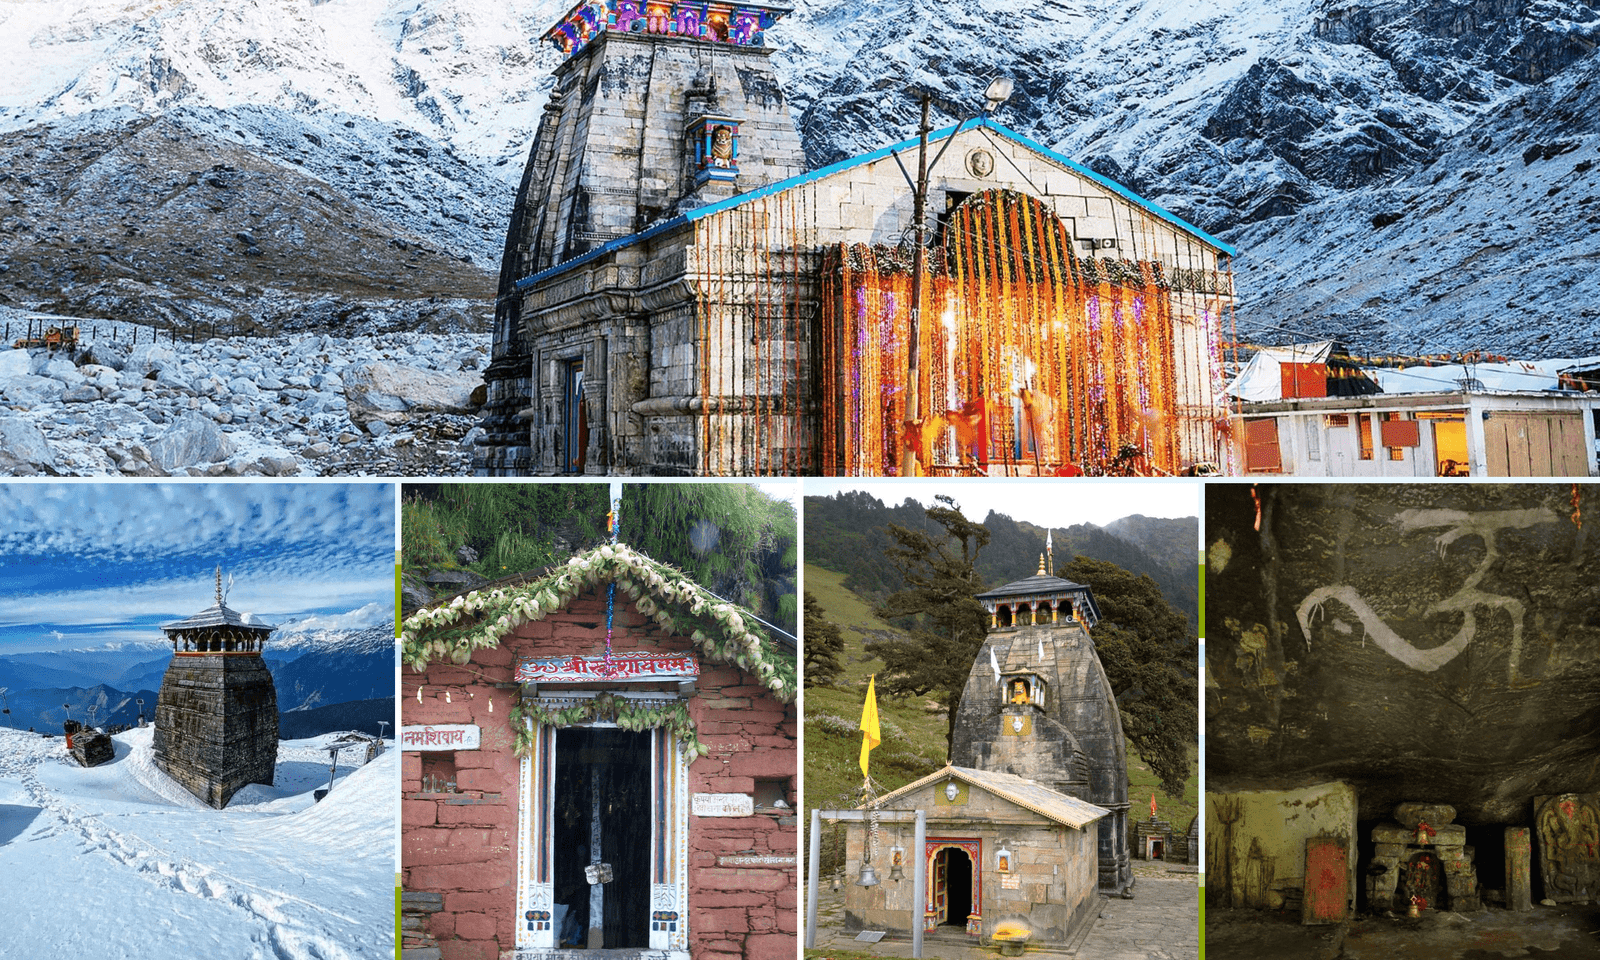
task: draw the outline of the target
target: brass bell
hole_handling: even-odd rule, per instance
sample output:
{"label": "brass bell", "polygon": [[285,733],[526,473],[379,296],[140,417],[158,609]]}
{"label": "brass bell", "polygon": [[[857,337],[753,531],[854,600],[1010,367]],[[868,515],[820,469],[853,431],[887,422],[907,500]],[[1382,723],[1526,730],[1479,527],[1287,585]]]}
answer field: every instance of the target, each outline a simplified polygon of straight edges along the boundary
{"label": "brass bell", "polygon": [[831,891],[837,893],[842,889],[842,879],[839,873],[836,872],[833,876],[831,886]]}
{"label": "brass bell", "polygon": [[889,879],[897,882],[903,880],[905,877],[903,866],[904,856],[904,850],[901,846],[896,846],[891,849],[891,867]]}
{"label": "brass bell", "polygon": [[867,887],[878,885],[880,881],[875,869],[871,864],[863,864],[861,868],[859,878],[856,882],[856,885]]}

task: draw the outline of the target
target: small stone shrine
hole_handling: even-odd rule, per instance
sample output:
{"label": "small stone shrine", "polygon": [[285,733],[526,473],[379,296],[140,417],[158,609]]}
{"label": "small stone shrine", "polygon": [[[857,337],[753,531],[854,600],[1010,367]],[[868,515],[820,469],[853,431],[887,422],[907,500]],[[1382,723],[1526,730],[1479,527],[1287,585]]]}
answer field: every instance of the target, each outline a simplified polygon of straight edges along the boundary
{"label": "small stone shrine", "polygon": [[1175,852],[1173,841],[1173,830],[1171,822],[1153,817],[1136,822],[1133,827],[1132,856],[1137,859],[1148,860],[1172,860]]}
{"label": "small stone shrine", "polygon": [[1405,914],[1414,903],[1424,910],[1449,910],[1459,913],[1482,910],[1481,896],[1474,861],[1474,848],[1465,845],[1466,828],[1452,823],[1456,813],[1452,806],[1432,803],[1400,803],[1393,812],[1396,822],[1382,823],[1373,828],[1374,856],[1367,873],[1368,901],[1374,910],[1388,909]]}
{"label": "small stone shrine", "polygon": [[1536,797],[1534,801],[1535,825],[1538,839],[1540,872],[1544,883],[1545,898],[1561,903],[1600,899],[1600,793],[1570,793]]}
{"label": "small stone shrine", "polygon": [[221,810],[238,790],[250,783],[273,784],[278,744],[278,712],[274,682],[260,655],[273,626],[248,621],[224,604],[219,566],[214,605],[190,617],[161,626],[173,645],[173,658],[165,674],[157,701],[153,747],[157,766],[208,805]]}

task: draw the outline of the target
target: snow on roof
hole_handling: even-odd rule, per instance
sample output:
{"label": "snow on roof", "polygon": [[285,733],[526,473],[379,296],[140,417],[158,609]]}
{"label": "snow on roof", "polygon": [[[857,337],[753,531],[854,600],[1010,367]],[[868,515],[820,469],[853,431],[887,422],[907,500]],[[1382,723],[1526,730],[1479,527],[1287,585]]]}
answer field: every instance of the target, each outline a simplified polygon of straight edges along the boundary
{"label": "snow on roof", "polygon": [[268,624],[258,621],[251,614],[241,614],[221,603],[217,603],[196,614],[184,619],[162,624],[161,629],[168,632],[182,630],[224,626],[244,627],[250,629],[269,632],[275,628]]}
{"label": "snow on roof", "polygon": [[[1385,394],[1448,393],[1462,392],[1465,382],[1472,381],[1472,393],[1526,393],[1558,390],[1560,374],[1595,368],[1600,362],[1600,357],[1576,358],[1458,364],[1420,365],[1403,367],[1356,367]],[[1227,393],[1242,400],[1268,402],[1283,400],[1281,364],[1327,362],[1334,353],[1336,341],[1320,341],[1312,343],[1260,348],[1228,387]]]}
{"label": "snow on roof", "polygon": [[1498,363],[1452,364],[1399,368],[1373,368],[1366,372],[1378,383],[1382,393],[1417,393],[1454,392],[1462,389],[1462,381],[1472,379],[1481,384],[1481,390],[1474,384],[1474,392],[1528,392],[1559,390],[1559,374],[1571,368],[1579,368],[1596,363],[1600,358],[1555,359]]}
{"label": "snow on roof", "polygon": [[1258,349],[1227,389],[1227,394],[1244,400],[1265,401],[1282,399],[1281,364],[1286,363],[1326,363],[1335,341],[1327,340],[1309,343],[1266,347]]}

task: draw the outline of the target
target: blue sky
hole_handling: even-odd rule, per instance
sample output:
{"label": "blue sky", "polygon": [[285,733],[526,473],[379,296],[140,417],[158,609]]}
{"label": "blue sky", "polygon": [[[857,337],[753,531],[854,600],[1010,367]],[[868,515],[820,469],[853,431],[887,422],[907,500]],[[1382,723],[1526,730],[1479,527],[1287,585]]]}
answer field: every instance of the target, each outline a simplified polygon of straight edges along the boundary
{"label": "blue sky", "polygon": [[163,639],[157,625],[192,614],[214,603],[214,568],[221,563],[225,582],[234,576],[228,606],[275,624],[296,616],[343,613],[370,603],[394,603],[395,497],[393,484],[255,482],[189,483],[0,483],[0,653],[83,648]]}

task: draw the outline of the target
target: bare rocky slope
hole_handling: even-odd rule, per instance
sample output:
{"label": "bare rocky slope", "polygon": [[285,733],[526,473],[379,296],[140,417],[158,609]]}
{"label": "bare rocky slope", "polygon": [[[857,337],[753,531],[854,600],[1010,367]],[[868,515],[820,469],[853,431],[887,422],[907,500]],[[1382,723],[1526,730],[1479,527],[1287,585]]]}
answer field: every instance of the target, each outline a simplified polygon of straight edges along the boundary
{"label": "bare rocky slope", "polygon": [[[1238,246],[1239,338],[1249,343],[1336,336],[1360,351],[1437,352],[1475,349],[1527,358],[1600,354],[1594,165],[1600,0],[1229,0],[1211,5],[1152,0],[877,0],[869,4],[808,0],[767,35],[810,161],[818,165],[914,135],[917,89],[932,90],[939,123],[977,111],[985,82],[1004,73],[1019,84],[998,120],[1085,163]],[[25,327],[29,313],[136,323],[182,337],[469,336],[486,343],[497,264],[515,187],[558,57],[536,40],[567,6],[562,0],[477,4],[464,0],[176,0],[93,0],[69,5],[23,0],[0,8],[0,60],[19,65],[0,77],[0,306]],[[276,444],[277,467],[212,461],[181,466],[202,471],[417,469],[436,474],[458,470],[468,455],[446,434],[413,463],[372,452],[340,467],[304,451],[353,432],[366,450],[367,424],[348,418],[339,430]],[[55,445],[61,415],[0,391],[8,407]],[[41,457],[28,460],[41,471],[109,469],[107,460]],[[419,370],[436,362],[408,352]]]}

